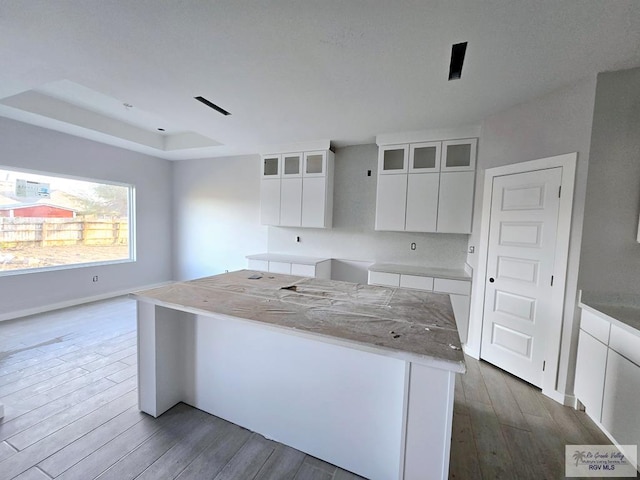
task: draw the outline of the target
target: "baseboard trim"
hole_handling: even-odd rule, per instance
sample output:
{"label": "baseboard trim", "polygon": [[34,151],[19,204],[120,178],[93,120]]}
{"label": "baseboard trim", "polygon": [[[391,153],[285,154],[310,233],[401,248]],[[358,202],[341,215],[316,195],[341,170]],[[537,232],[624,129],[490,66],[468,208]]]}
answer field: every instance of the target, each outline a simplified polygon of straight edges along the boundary
{"label": "baseboard trim", "polygon": [[562,405],[571,407],[576,408],[577,404],[577,398],[573,395],[564,394],[556,390],[550,390],[548,391],[543,389],[542,392],[544,395],[561,404]]}
{"label": "baseboard trim", "polygon": [[37,307],[0,314],[0,322],[48,312],[61,309],[79,305],[108,299],[126,295],[136,291],[160,287],[172,283],[171,281],[167,281],[154,284],[139,286],[88,297],[84,297]]}

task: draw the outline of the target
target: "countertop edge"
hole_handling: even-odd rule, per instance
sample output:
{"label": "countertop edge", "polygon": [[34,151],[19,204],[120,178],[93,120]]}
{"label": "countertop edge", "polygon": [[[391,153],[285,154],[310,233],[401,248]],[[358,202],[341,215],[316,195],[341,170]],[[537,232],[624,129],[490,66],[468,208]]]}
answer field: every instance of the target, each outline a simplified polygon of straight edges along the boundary
{"label": "countertop edge", "polygon": [[224,318],[253,324],[271,330],[320,341],[327,343],[346,347],[414,363],[452,372],[462,374],[466,372],[466,366],[464,362],[451,361],[426,355],[419,355],[356,341],[297,329],[219,313],[164,301],[144,296],[144,291],[130,293],[128,298],[159,306],[178,310],[198,315]]}
{"label": "countertop edge", "polygon": [[411,275],[430,277],[471,282],[473,278],[465,272],[464,269],[450,269],[439,267],[418,267],[410,265],[383,263],[374,263],[367,269],[370,271],[385,273],[391,273]]}
{"label": "countertop edge", "polygon": [[305,265],[316,265],[323,262],[333,260],[330,258],[303,256],[292,255],[276,253],[262,253],[258,254],[245,255],[245,258],[251,260],[276,261],[294,263]]}
{"label": "countertop edge", "polygon": [[604,319],[636,336],[640,337],[640,330],[633,326],[598,309],[598,307],[587,304],[582,301],[581,300],[578,304],[579,307],[593,314],[598,316],[605,317]]}

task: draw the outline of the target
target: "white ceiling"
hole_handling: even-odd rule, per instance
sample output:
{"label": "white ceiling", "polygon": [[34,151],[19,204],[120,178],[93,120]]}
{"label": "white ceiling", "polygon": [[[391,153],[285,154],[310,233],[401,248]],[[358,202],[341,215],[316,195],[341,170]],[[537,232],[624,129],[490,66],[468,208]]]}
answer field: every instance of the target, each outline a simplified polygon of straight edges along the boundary
{"label": "white ceiling", "polygon": [[[640,2],[636,0],[312,0],[266,1],[127,0],[97,1],[75,0],[0,0],[0,115],[170,159],[235,155],[269,150],[270,146],[330,139],[335,146],[373,142],[376,134],[475,125],[488,115],[603,71],[640,66]],[[447,82],[451,44],[469,42],[461,80]],[[232,113],[225,117],[192,99],[199,94]]]}

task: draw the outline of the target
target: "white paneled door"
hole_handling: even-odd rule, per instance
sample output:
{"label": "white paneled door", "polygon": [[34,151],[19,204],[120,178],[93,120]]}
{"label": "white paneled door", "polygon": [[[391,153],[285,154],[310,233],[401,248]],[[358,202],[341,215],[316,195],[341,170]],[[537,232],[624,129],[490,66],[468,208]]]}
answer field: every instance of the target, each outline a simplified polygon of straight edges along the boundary
{"label": "white paneled door", "polygon": [[492,193],[487,268],[481,352],[482,358],[538,387],[542,387],[545,349],[549,327],[555,322],[561,322],[561,314],[553,311],[552,296],[562,168],[547,169],[494,177]]}

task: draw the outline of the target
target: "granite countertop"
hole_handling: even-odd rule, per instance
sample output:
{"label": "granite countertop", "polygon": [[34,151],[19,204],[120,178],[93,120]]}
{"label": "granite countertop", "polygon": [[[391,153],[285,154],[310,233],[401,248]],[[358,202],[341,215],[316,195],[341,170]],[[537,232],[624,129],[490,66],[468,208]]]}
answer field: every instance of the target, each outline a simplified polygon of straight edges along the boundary
{"label": "granite countertop", "polygon": [[581,292],[580,307],[585,308],[592,311],[592,313],[604,315],[614,323],[636,335],[640,335],[640,296],[619,294],[586,292]]}
{"label": "granite countertop", "polygon": [[467,281],[471,281],[471,276],[463,269],[454,269],[431,267],[386,263],[375,263],[369,267],[369,271],[413,275]]}
{"label": "granite countertop", "polygon": [[460,373],[465,371],[464,358],[449,295],[421,291],[357,284],[353,283],[270,273],[262,275],[248,269],[185,282],[179,282],[153,289],[132,293],[134,299],[199,314],[222,314],[286,330],[322,341],[327,341]]}
{"label": "granite countertop", "polygon": [[330,260],[330,258],[322,258],[303,256],[273,253],[263,253],[248,255],[244,258],[255,260],[269,261],[291,263],[306,265],[315,265],[318,263]]}

